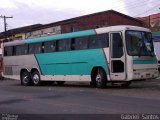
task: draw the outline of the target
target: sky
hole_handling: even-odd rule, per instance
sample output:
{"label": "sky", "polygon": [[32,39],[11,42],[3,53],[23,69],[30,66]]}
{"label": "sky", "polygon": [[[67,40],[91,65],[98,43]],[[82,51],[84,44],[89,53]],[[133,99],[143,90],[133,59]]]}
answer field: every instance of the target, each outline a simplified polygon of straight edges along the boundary
{"label": "sky", "polygon": [[[115,10],[124,14],[134,17],[143,16],[147,16],[147,15],[160,12],[160,0],[0,0],[0,16],[5,16],[3,15],[10,17],[12,16],[14,18],[8,18],[7,21],[7,30],[11,29],[40,23],[41,24],[45,24],[63,20],[89,14],[108,10]],[[0,20],[0,32],[4,31],[4,25],[2,17]]]}

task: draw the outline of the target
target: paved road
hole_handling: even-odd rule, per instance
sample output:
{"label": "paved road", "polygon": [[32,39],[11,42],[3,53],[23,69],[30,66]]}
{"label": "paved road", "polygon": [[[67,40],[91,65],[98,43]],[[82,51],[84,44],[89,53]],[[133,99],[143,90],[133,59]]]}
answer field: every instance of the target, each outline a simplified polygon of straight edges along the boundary
{"label": "paved road", "polygon": [[78,83],[79,85],[71,83],[67,83],[62,86],[53,85],[39,86],[40,87],[28,86],[30,87],[21,86],[19,81],[13,80],[6,80],[0,81],[0,113],[28,114],[124,114],[131,113],[135,114],[140,113],[149,113],[149,114],[153,113],[155,114],[160,113],[160,78],[155,80],[148,80],[146,81],[133,83],[129,88],[124,88],[116,86],[109,86],[104,89],[100,89],[92,88],[87,84],[82,83]]}

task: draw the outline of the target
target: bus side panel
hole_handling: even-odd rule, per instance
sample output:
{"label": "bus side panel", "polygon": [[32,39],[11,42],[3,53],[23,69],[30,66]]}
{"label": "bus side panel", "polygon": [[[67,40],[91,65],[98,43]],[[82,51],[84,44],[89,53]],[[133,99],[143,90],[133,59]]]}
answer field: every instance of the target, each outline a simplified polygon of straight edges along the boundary
{"label": "bus side panel", "polygon": [[56,75],[61,75],[65,77],[58,77],[61,79],[65,79],[63,78],[69,76],[70,80],[68,79],[66,80],[70,81],[74,81],[76,77],[75,76],[79,77],[75,80],[82,80],[83,77],[87,76],[86,81],[88,81],[91,79],[90,76],[92,70],[94,66],[99,66],[103,67],[106,72],[107,76],[108,74],[108,69],[106,64],[105,57],[103,53],[102,49],[91,49],[89,50],[80,50],[64,52],[47,53],[43,54],[36,54],[36,57],[40,66],[41,71],[44,76],[42,78],[47,75],[50,76],[50,75],[54,75],[55,80],[57,79]]}
{"label": "bus side panel", "polygon": [[5,60],[4,64],[5,68],[4,66],[4,77],[14,79],[18,79],[19,81],[20,77],[20,73],[21,69],[27,69],[29,72],[32,68],[36,68],[40,71],[36,60],[34,55],[23,55],[19,56],[8,56],[4,57],[4,62]]}

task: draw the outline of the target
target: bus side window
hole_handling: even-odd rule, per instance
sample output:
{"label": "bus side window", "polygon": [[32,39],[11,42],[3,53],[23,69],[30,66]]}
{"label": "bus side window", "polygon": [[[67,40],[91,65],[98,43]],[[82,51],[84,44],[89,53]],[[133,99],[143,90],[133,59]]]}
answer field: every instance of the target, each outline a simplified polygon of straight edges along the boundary
{"label": "bus side window", "polygon": [[89,42],[89,48],[91,49],[98,48],[102,48],[109,47],[109,35],[107,34],[101,34],[99,35],[95,35],[90,37]]}
{"label": "bus side window", "polygon": [[76,38],[75,41],[75,50],[81,50],[88,49],[88,41],[89,37],[79,37],[81,38]]}
{"label": "bus side window", "polygon": [[6,46],[4,49],[4,56],[12,56],[13,54],[13,46]]}
{"label": "bus side window", "polygon": [[29,54],[34,54],[43,52],[42,51],[42,43],[31,43],[33,44],[29,44]]}
{"label": "bus side window", "polygon": [[65,40],[58,40],[56,46],[57,44],[57,51],[59,52],[67,50],[64,48],[66,48],[65,45]]}
{"label": "bus side window", "polygon": [[69,39],[65,41],[66,43],[66,51],[72,50],[71,49],[71,39]]}
{"label": "bus side window", "polygon": [[28,52],[28,46],[29,45],[26,44],[22,45],[14,46],[13,50],[14,48],[14,55],[26,55]]}
{"label": "bus side window", "polygon": [[49,42],[44,42],[44,51],[45,53],[50,52],[55,52],[56,50],[56,41],[47,41]]}
{"label": "bus side window", "polygon": [[71,40],[70,39],[66,39],[64,40],[58,40],[56,46],[57,44],[57,51],[61,52],[62,51],[67,51],[71,50]]}

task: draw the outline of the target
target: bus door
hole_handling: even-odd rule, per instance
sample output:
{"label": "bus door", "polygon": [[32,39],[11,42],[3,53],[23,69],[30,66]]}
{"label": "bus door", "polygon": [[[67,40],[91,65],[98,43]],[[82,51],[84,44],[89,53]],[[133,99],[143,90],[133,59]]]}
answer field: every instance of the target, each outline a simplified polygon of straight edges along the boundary
{"label": "bus door", "polygon": [[126,64],[125,60],[124,47],[123,43],[122,34],[121,32],[111,32],[110,35],[110,79],[113,80],[125,80],[126,78]]}

